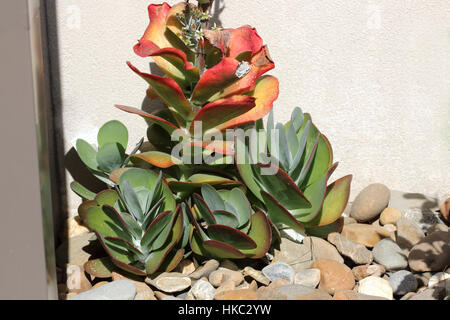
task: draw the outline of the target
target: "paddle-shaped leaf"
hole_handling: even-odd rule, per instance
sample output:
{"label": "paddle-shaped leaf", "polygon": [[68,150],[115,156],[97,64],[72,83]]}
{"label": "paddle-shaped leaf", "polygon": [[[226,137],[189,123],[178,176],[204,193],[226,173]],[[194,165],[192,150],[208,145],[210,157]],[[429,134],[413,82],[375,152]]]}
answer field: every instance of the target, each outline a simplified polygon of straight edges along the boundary
{"label": "paddle-shaped leaf", "polygon": [[119,121],[113,120],[104,124],[100,129],[98,133],[97,139],[99,148],[100,148],[107,144],[112,143],[116,143],[120,144],[123,148],[123,150],[126,150],[128,143],[128,131],[125,125],[124,125]]}
{"label": "paddle-shaped leaf", "polygon": [[257,246],[255,242],[249,236],[242,232],[236,229],[226,225],[221,225],[218,224],[214,225],[210,225],[208,228],[208,234],[211,239],[223,242],[228,244],[238,249],[255,249]]}

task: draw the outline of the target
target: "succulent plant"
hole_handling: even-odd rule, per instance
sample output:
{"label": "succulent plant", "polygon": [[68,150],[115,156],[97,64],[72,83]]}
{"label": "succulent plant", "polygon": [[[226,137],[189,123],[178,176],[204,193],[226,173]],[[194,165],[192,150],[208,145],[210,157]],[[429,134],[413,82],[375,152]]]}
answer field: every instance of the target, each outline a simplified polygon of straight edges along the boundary
{"label": "succulent plant", "polygon": [[217,191],[209,185],[205,184],[201,189],[202,197],[198,194],[193,194],[194,205],[192,212],[188,206],[183,207],[191,218],[192,224],[190,236],[190,246],[192,251],[198,255],[223,259],[227,258],[232,259],[240,259],[247,258],[258,259],[264,257],[270,247],[272,239],[272,231],[271,225],[266,216],[262,211],[258,210],[254,212],[244,193],[238,188]]}
{"label": "succulent plant", "polygon": [[86,226],[96,233],[98,239],[106,252],[116,266],[131,273],[142,276],[160,271],[171,271],[183,257],[185,251],[184,247],[187,243],[187,236],[182,236],[190,230],[185,224],[185,220],[179,205],[178,208],[171,192],[161,176],[151,171],[138,168],[131,168],[124,172],[120,177],[115,190],[111,189],[101,192],[92,200],[83,202],[79,209],[80,215]]}
{"label": "succulent plant", "polygon": [[[341,222],[339,219],[347,204],[349,196],[352,176],[348,175],[328,185],[328,181],[331,175],[337,167],[337,163],[333,164],[333,154],[331,146],[327,138],[313,125],[310,114],[303,114],[300,108],[296,108],[292,114],[291,121],[284,125],[279,122],[275,127],[272,112],[269,117],[266,130],[259,131],[254,135],[258,141],[251,144],[264,147],[260,150],[253,151],[243,139],[236,139],[236,147],[238,155],[241,151],[246,161],[237,161],[237,166],[246,185],[258,199],[264,203],[269,217],[274,224],[281,228],[288,227],[300,233],[321,236],[325,236],[330,232],[338,230]],[[272,174],[263,174],[266,169],[272,169]],[[268,161],[269,155],[272,162]]]}
{"label": "succulent plant", "polygon": [[[82,139],[78,139],[76,143],[76,150],[80,158],[92,174],[110,187],[114,187],[115,183],[111,178],[111,173],[124,168],[130,163],[130,156],[136,153],[144,141],[142,139],[128,156],[126,152],[128,144],[128,129],[119,121],[113,120],[106,123],[100,128],[97,137],[98,151],[89,143]],[[72,190],[84,199],[92,200],[95,196],[93,192],[74,180],[71,185]]]}
{"label": "succulent plant", "polygon": [[[207,153],[221,154],[225,157],[233,155],[233,141],[217,142],[209,142],[195,136],[195,123],[202,122],[202,135],[217,130],[221,131],[253,122],[265,116],[272,108],[274,100],[278,98],[278,81],[275,77],[262,75],[275,67],[266,47],[254,28],[246,26],[235,29],[207,29],[208,15],[195,5],[187,5],[183,2],[172,7],[166,3],[158,5],[153,4],[148,7],[150,24],[134,50],[140,57],[151,57],[166,76],[161,76],[141,72],[128,61],[128,66],[151,85],[146,94],[152,99],[160,99],[166,104],[169,112],[151,114],[136,108],[117,105],[121,110],[141,116],[152,124],[150,128],[150,140],[157,148],[152,151],[141,153],[133,157],[163,169],[180,166],[177,174],[168,180],[172,190],[191,191],[204,183],[232,186],[238,184],[221,172],[215,170],[216,174],[205,173],[201,166],[197,166],[193,173],[193,167],[181,166],[180,160],[168,153],[167,143],[160,144],[158,136],[169,142],[174,130],[179,133],[186,147],[183,151],[199,148]],[[202,175],[190,178],[198,172]]]}

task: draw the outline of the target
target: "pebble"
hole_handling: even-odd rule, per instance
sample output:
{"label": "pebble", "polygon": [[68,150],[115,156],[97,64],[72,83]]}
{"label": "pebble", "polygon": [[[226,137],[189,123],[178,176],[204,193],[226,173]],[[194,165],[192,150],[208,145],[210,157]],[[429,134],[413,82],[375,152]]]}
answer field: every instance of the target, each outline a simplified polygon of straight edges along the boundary
{"label": "pebble", "polygon": [[349,240],[366,246],[370,248],[374,247],[379,241],[385,238],[390,238],[392,234],[383,228],[383,227],[364,224],[357,224],[352,224],[344,226],[341,234]]}
{"label": "pebble", "polygon": [[432,226],[427,230],[427,235],[429,235],[435,232],[441,231],[444,232],[448,232],[450,228],[443,224],[436,224]]}
{"label": "pebble", "polygon": [[425,237],[425,235],[420,226],[410,219],[406,218],[402,218],[397,221],[397,244],[403,249],[408,249],[408,250],[418,243],[421,239]]}
{"label": "pebble", "polygon": [[386,298],[393,301],[393,290],[388,280],[373,276],[370,276],[360,281],[359,282],[358,293]]}
{"label": "pebble", "polygon": [[344,217],[343,220],[344,225],[356,223],[358,222],[353,218],[349,217]]}
{"label": "pebble", "polygon": [[267,286],[268,285],[269,285],[271,281],[265,276],[264,275],[262,272],[251,267],[245,267],[243,271],[244,276],[248,276],[261,283]]}
{"label": "pebble", "polygon": [[311,265],[311,269],[312,268],[320,269],[321,273],[319,288],[325,290],[328,294],[333,294],[337,291],[342,290],[351,290],[355,285],[355,281],[351,269],[344,264],[336,262],[337,261],[326,259],[315,260]]}
{"label": "pebble", "polygon": [[340,254],[349,258],[356,264],[370,264],[373,260],[373,256],[371,252],[363,245],[349,240],[340,234],[338,233],[332,233],[328,235],[328,241],[334,245],[335,245]]}
{"label": "pebble", "polygon": [[389,202],[390,198],[390,190],[386,186],[382,184],[376,183],[368,186],[359,193],[352,204],[350,216],[360,222],[366,222],[374,219],[378,217],[382,211],[386,208]]}
{"label": "pebble", "polygon": [[137,293],[139,293],[145,291],[151,291],[153,295],[153,292],[149,286],[145,283],[143,278],[138,276],[137,276],[127,273],[112,272],[112,279],[113,281],[124,280],[128,280],[132,281],[135,285],[137,289]]}
{"label": "pebble", "polygon": [[448,198],[440,207],[440,212],[443,218],[446,222],[450,222],[450,198]]}
{"label": "pebble", "polygon": [[214,300],[214,298],[216,294],[216,290],[210,283],[203,280],[198,280],[192,287],[190,291],[190,292],[196,300]]}
{"label": "pebble", "polygon": [[398,220],[402,217],[402,213],[399,209],[391,207],[387,207],[389,208],[384,209],[380,216],[380,224],[383,225],[389,224],[393,224],[395,225]]}
{"label": "pebble", "polygon": [[276,262],[269,265],[262,269],[262,273],[271,281],[275,281],[281,279],[283,279],[287,281],[292,284],[294,281],[295,273],[294,269],[287,264],[279,262]]}
{"label": "pebble", "polygon": [[280,249],[274,249],[274,257],[272,262],[281,262],[285,263],[289,265],[296,271],[298,271],[309,268],[313,259],[311,247],[304,244],[297,243],[283,237],[280,244]]}
{"label": "pebble", "polygon": [[320,282],[321,274],[321,273],[320,269],[307,269],[299,271],[295,275],[294,280],[294,284],[312,288],[316,288]]}
{"label": "pebble", "polygon": [[188,275],[192,274],[195,270],[195,263],[194,265],[193,261],[189,260],[185,259],[187,260],[182,260],[178,265],[174,271],[180,273],[184,275]]}
{"label": "pebble", "polygon": [[215,299],[216,300],[259,300],[259,296],[258,293],[253,290],[249,289],[239,289],[241,290],[236,290],[220,292],[221,293],[216,294]]}
{"label": "pebble", "polygon": [[220,267],[218,270],[212,272],[209,276],[209,282],[215,287],[220,287],[222,283],[223,283],[228,280],[232,280],[236,286],[238,286],[244,281],[244,277],[241,272],[231,270]]}
{"label": "pebble", "polygon": [[443,270],[450,265],[450,232],[437,231],[427,236],[412,248],[408,256],[409,264],[411,269],[418,272],[437,271]]}
{"label": "pebble", "polygon": [[261,300],[297,300],[302,297],[306,295],[313,294],[316,290],[312,288],[299,285],[291,284],[290,285],[286,285],[273,288],[267,288],[269,289],[264,291],[260,295]]}
{"label": "pebble", "polygon": [[412,208],[404,211],[403,216],[404,217],[414,221],[416,224],[420,226],[423,232],[427,233],[428,229],[432,226],[436,224],[441,223],[443,224],[442,220],[439,219],[439,217],[433,210],[425,208]]}
{"label": "pebble", "polygon": [[340,291],[335,294],[333,298],[333,300],[389,300],[389,299],[382,297],[370,295],[368,295],[356,292],[353,290],[348,290],[344,291]]}
{"label": "pebble", "polygon": [[235,289],[236,287],[235,283],[231,280],[227,280],[221,284],[221,286],[216,289],[216,295],[220,293],[221,292],[227,291],[231,291]]}
{"label": "pebble", "polygon": [[447,290],[450,291],[450,274],[445,272],[438,272],[431,277],[428,282],[428,287],[431,288],[437,285],[447,287]]}
{"label": "pebble", "polygon": [[153,300],[157,300],[152,290],[148,290],[150,291],[142,291],[137,293],[134,299],[135,300],[144,300],[148,301]]}
{"label": "pebble", "polygon": [[191,286],[191,279],[188,277],[179,273],[163,273],[154,279],[147,278],[145,281],[149,284],[164,292],[168,293],[172,293],[179,292],[183,291]]}
{"label": "pebble", "polygon": [[444,287],[439,286],[435,286],[435,287],[425,289],[425,290],[419,293],[408,299],[409,300],[442,300],[446,297],[447,291]]}
{"label": "pebble", "polygon": [[394,273],[390,276],[389,281],[393,291],[394,295],[401,296],[399,295],[404,295],[410,292],[415,292],[418,287],[418,282],[415,276],[409,271],[405,270],[401,270]]}
{"label": "pebble", "polygon": [[104,285],[76,295],[68,300],[133,300],[136,295],[136,287],[131,280],[120,280],[118,281],[114,281]]}
{"label": "pebble", "polygon": [[328,259],[333,260],[339,263],[344,263],[344,260],[335,247],[331,244],[325,240],[317,237],[306,237],[303,242],[303,246],[304,245],[311,249],[313,260],[324,259]]}
{"label": "pebble", "polygon": [[393,224],[386,224],[382,227],[385,229],[389,232],[391,233],[395,233],[397,231],[397,227]]}
{"label": "pebble", "polygon": [[234,271],[239,271],[239,267],[232,261],[227,259],[225,260],[224,260],[220,263],[220,267],[223,268],[228,269]]}
{"label": "pebble", "polygon": [[401,249],[395,242],[390,239],[383,239],[375,245],[372,252],[375,261],[380,264],[384,266],[386,269],[391,271],[394,270],[406,269],[408,265],[408,260],[407,258]]}
{"label": "pebble", "polygon": [[357,266],[352,269],[353,274],[356,280],[360,281],[361,280],[370,276],[376,276],[381,277],[385,274],[386,270],[384,266],[382,265],[376,264],[372,264],[374,265],[369,265]]}
{"label": "pebble", "polygon": [[200,267],[195,271],[191,274],[190,273],[189,277],[195,280],[197,280],[205,276],[208,277],[211,272],[216,271],[220,264],[217,260],[208,260],[204,265]]}

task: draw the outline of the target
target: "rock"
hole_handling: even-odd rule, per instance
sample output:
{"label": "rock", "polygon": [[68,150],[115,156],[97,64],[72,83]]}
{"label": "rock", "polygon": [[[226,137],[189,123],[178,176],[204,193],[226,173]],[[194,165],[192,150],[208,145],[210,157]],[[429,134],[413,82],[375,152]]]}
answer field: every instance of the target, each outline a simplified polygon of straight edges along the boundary
{"label": "rock", "polygon": [[298,271],[309,268],[313,258],[310,246],[303,244],[299,244],[285,238],[282,238],[280,246],[280,250],[274,249],[274,258],[271,262],[281,262],[285,263],[289,265],[296,271]]}
{"label": "rock", "polygon": [[270,284],[270,281],[262,272],[251,267],[245,267],[243,271],[244,276],[248,276],[261,283],[267,286],[268,285]]}
{"label": "rock", "polygon": [[450,222],[450,198],[449,198],[443,203],[442,204],[439,209],[441,214],[443,218],[446,222]]}
{"label": "rock", "polygon": [[286,286],[292,284],[288,281],[283,279],[279,279],[274,281],[266,288],[270,289],[274,289],[279,287]]}
{"label": "rock", "polygon": [[148,301],[153,300],[157,300],[152,290],[147,290],[149,291],[142,291],[136,294],[134,300],[144,300]]}
{"label": "rock", "polygon": [[351,206],[350,216],[360,222],[366,222],[374,219],[379,216],[382,211],[386,208],[389,202],[390,198],[390,191],[385,185],[377,183],[378,184],[372,184],[367,187],[360,192],[355,199]]}
{"label": "rock", "polygon": [[351,269],[345,265],[337,262],[333,260],[325,259],[315,260],[311,265],[311,268],[315,268],[321,270],[321,276],[320,280],[319,289],[324,289],[328,294],[333,294],[337,291],[342,290],[350,290],[354,288],[355,282]]}
{"label": "rock", "polygon": [[163,297],[159,300],[166,301],[178,301],[183,300],[183,299],[176,297],[168,295]]}
{"label": "rock", "polygon": [[419,272],[436,271],[440,271],[446,268],[450,263],[450,232],[446,232],[438,231],[427,236],[414,246],[411,250],[408,257],[410,268],[415,271]]}
{"label": "rock", "polygon": [[393,290],[388,280],[373,276],[370,276],[360,281],[359,282],[358,293],[374,296],[383,297],[390,300],[393,300]]}
{"label": "rock", "polygon": [[190,292],[196,300],[214,300],[214,298],[216,294],[216,289],[208,282],[202,280],[198,280],[192,287],[190,291]]}
{"label": "rock", "polygon": [[60,240],[64,241],[69,238],[75,237],[84,234],[89,233],[89,229],[81,224],[78,216],[77,217],[73,217],[66,220],[64,224],[62,226],[58,235]]}
{"label": "rock", "polygon": [[391,224],[386,224],[382,227],[392,234],[393,232],[394,234],[397,230],[397,227],[395,225]]}
{"label": "rock", "polygon": [[321,276],[321,272],[320,269],[306,269],[300,271],[295,274],[294,280],[294,284],[312,288],[316,288],[318,285],[320,281]]}
{"label": "rock", "polygon": [[374,246],[372,253],[375,261],[380,264],[384,266],[388,270],[398,270],[407,268],[408,264],[408,260],[407,258],[401,249],[395,242],[390,239],[383,239]]}
{"label": "rock", "polygon": [[402,270],[392,274],[389,279],[389,282],[392,288],[394,295],[401,296],[399,295],[404,295],[410,292],[415,292],[418,287],[418,282],[415,276],[410,272],[406,270]]}
{"label": "rock", "polygon": [[354,218],[348,217],[344,217],[343,220],[344,225],[357,223],[357,222]]}
{"label": "rock", "polygon": [[180,262],[174,271],[180,273],[184,275],[188,275],[192,274],[195,270],[195,264],[190,260],[185,259]]}
{"label": "rock", "polygon": [[232,280],[236,286],[240,285],[244,280],[244,277],[241,272],[231,270],[220,267],[218,270],[212,272],[209,276],[209,283],[210,283],[215,287],[220,287],[222,283],[223,283],[228,280]]}
{"label": "rock", "polygon": [[216,300],[258,300],[259,298],[258,293],[250,289],[239,289],[241,290],[226,291],[216,294],[215,299]]}
{"label": "rock", "polygon": [[436,286],[435,287],[426,289],[422,292],[419,293],[408,299],[409,300],[443,300],[446,296],[447,291],[444,287]]}
{"label": "rock", "polygon": [[205,276],[208,277],[210,273],[218,269],[220,263],[216,260],[208,260],[204,265],[200,267],[195,271],[191,274],[188,276],[192,279],[197,280]]}
{"label": "rock", "polygon": [[104,285],[79,294],[69,299],[70,300],[133,300],[136,295],[136,288],[132,281],[126,280],[121,280],[119,281],[114,281]]}
{"label": "rock", "polygon": [[344,260],[336,248],[325,240],[317,237],[306,237],[303,242],[303,244],[311,249],[313,260],[324,259],[328,259],[333,260],[339,263],[344,263]]}
{"label": "rock", "polygon": [[340,254],[349,258],[356,264],[368,264],[372,263],[373,259],[372,253],[363,245],[349,240],[340,234],[338,233],[332,233],[328,235],[328,241],[334,245],[335,245]]}
{"label": "rock", "polygon": [[416,293],[414,292],[410,292],[404,295],[404,296],[399,299],[401,300],[408,300],[412,297],[416,295]]}
{"label": "rock", "polygon": [[67,292],[79,293],[87,291],[92,289],[92,285],[86,276],[85,272],[80,266],[76,265],[67,265],[66,270],[66,274],[67,278],[66,282]]}
{"label": "rock", "polygon": [[222,283],[220,287],[216,289],[216,295],[222,292],[229,291],[231,291],[235,289],[236,287],[235,283],[231,280],[226,280],[226,281]]}
{"label": "rock", "polygon": [[335,294],[333,298],[333,300],[390,300],[388,299],[383,297],[368,295],[356,292],[352,290],[347,290],[345,291],[340,291]]}
{"label": "rock", "polygon": [[402,212],[398,209],[393,207],[389,207],[385,209],[384,209],[380,216],[380,224],[383,225],[389,224],[393,224],[395,225],[398,220],[402,217]]}
{"label": "rock", "polygon": [[183,274],[177,273],[163,273],[154,279],[148,278],[145,281],[145,282],[166,293],[171,293],[180,292],[185,290],[191,286],[191,279]]}
{"label": "rock", "polygon": [[353,274],[356,280],[360,281],[361,280],[367,277],[372,276],[376,276],[380,277],[383,276],[386,271],[385,267],[382,265],[375,264],[373,265],[369,265],[357,266],[352,269]]}
{"label": "rock", "polygon": [[293,268],[288,265],[284,263],[278,262],[276,262],[269,265],[262,269],[262,273],[271,281],[273,281],[281,279],[287,280],[291,285],[294,281],[295,272]]}
{"label": "rock", "polygon": [[91,241],[95,241],[96,237],[94,233],[86,233],[71,238],[62,243],[56,250],[56,262],[59,267],[63,268],[67,264],[83,266],[85,262],[87,262],[91,256],[93,254],[102,252],[102,248],[96,243],[91,244]]}
{"label": "rock", "polygon": [[133,274],[125,273],[124,271],[120,271],[118,272],[112,272],[112,279],[113,281],[124,280],[128,280],[132,281],[135,285],[137,289],[137,293],[140,293],[146,291],[151,291],[151,294],[154,294],[150,287],[145,283],[143,278],[139,276],[131,275]]}
{"label": "rock", "polygon": [[110,283],[107,281],[102,281],[97,283],[92,287],[93,289],[104,285]]}
{"label": "rock", "polygon": [[444,224],[440,218],[439,218],[438,214],[433,211],[429,209],[423,208],[414,208],[410,209],[404,210],[403,217],[414,221],[418,225],[419,225],[423,232],[426,233],[430,227],[436,224]]}
{"label": "rock", "polygon": [[440,231],[445,232],[449,232],[449,227],[443,224],[436,224],[427,229],[427,235],[429,235],[435,232]]}
{"label": "rock", "polygon": [[281,286],[274,288],[269,288],[260,295],[260,300],[297,300],[302,297],[306,295],[313,294],[316,290],[312,288],[299,285],[293,285],[292,284],[288,285]]}
{"label": "rock", "polygon": [[382,227],[363,224],[351,224],[349,225],[345,225],[342,230],[341,234],[349,240],[366,246],[367,247],[373,247],[381,240],[385,238],[390,238],[391,234],[386,230]]}
{"label": "rock", "polygon": [[397,244],[403,249],[408,249],[408,250],[418,243],[421,239],[425,237],[425,235],[421,228],[414,221],[407,218],[402,218],[397,221]]}
{"label": "rock", "polygon": [[446,288],[448,292],[449,290],[450,292],[450,274],[445,272],[440,272],[435,274],[429,279],[428,283],[428,287],[431,288],[438,285]]}

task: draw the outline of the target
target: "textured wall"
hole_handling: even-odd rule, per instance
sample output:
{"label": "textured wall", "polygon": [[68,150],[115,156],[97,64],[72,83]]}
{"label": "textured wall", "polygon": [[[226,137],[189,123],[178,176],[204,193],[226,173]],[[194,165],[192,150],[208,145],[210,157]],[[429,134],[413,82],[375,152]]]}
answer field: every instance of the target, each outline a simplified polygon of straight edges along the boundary
{"label": "textured wall", "polygon": [[[286,121],[295,105],[311,113],[316,124],[329,137],[335,152],[335,159],[341,163],[334,178],[350,173],[354,174],[352,198],[366,185],[373,182],[382,182],[391,188],[438,196],[450,192],[450,4],[448,0],[314,0],[277,1],[259,0],[227,0],[221,1],[220,19],[224,26],[231,27],[249,24],[255,27],[268,45],[277,68],[270,73],[281,79],[280,96],[275,105],[276,119]],[[66,153],[78,136],[94,142],[98,127],[107,120],[116,118],[121,120],[131,129],[133,141],[146,134],[144,120],[114,110],[113,104],[118,103],[141,107],[146,84],[126,67],[125,61],[130,60],[145,71],[149,62],[134,55],[132,47],[143,32],[148,22],[146,10],[149,0],[59,0],[48,10],[56,22],[50,26],[54,52],[53,58],[59,57],[61,93],[58,98],[57,113],[64,129],[61,136]],[[77,197],[68,192],[69,211],[74,213],[78,202]],[[66,174],[67,183],[73,179]],[[167,1],[172,4],[179,1]]]}

